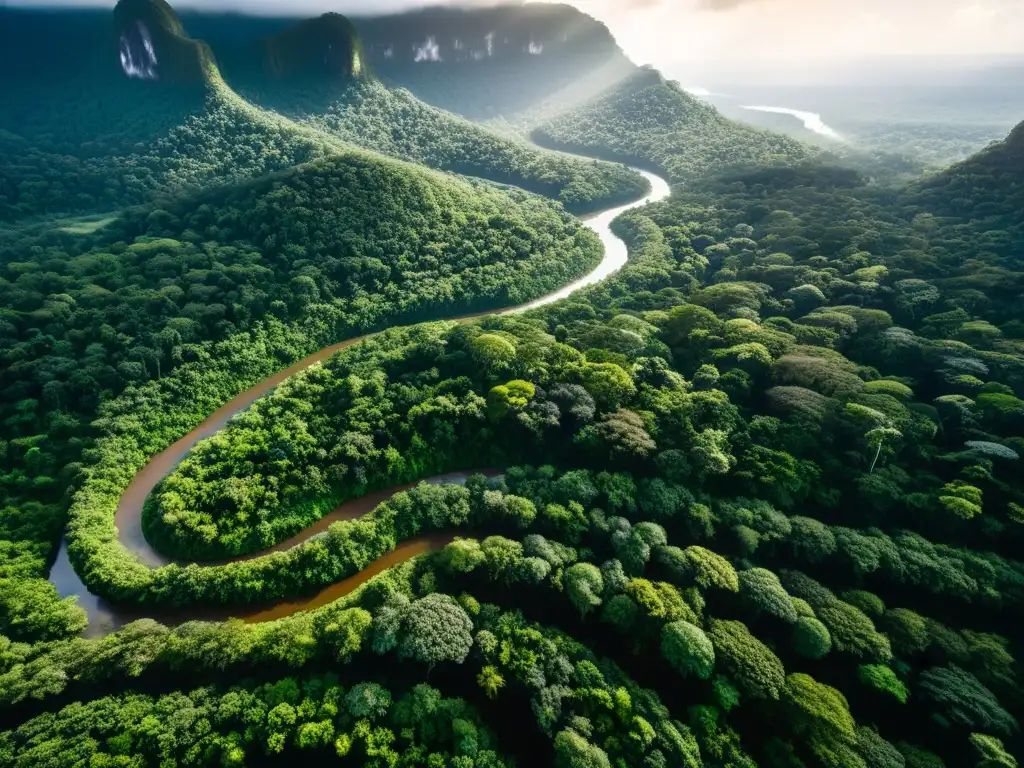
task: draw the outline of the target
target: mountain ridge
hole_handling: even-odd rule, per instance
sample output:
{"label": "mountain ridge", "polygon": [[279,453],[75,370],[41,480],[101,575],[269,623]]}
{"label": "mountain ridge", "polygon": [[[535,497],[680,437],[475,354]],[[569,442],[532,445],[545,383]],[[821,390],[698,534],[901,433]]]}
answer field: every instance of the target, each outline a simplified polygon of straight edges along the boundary
{"label": "mountain ridge", "polygon": [[[262,26],[263,35],[244,44],[214,46],[190,36],[172,7],[163,0],[120,0],[110,25],[109,16],[81,14],[89,24],[56,30],[62,53],[51,71],[41,71],[22,81],[8,72],[9,107],[0,111],[4,180],[0,190],[0,215],[6,218],[142,204],[153,192],[172,193],[216,181],[242,180],[323,157],[344,146],[356,146],[402,160],[518,186],[560,200],[575,211],[591,210],[641,196],[645,188],[641,178],[626,169],[557,156],[494,133],[373,83],[356,28],[343,15],[327,14],[276,29]],[[346,104],[327,123],[313,124],[305,109],[291,109],[310,95],[322,102],[312,116],[322,115],[353,92],[365,108],[356,116]],[[39,39],[54,38],[53,16],[47,16]],[[64,102],[67,119],[55,120],[50,104]],[[63,178],[60,186],[37,184],[37,179],[55,175]],[[31,27],[33,17],[19,14],[8,18]],[[350,117],[356,121],[347,127],[338,122]],[[90,102],[80,97],[88,90],[94,95]]]}

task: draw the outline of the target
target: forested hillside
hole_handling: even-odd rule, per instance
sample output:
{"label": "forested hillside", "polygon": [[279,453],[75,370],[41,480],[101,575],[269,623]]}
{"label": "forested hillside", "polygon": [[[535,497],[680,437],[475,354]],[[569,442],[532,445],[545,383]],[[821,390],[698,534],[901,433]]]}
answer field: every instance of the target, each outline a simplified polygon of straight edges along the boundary
{"label": "forested hillside", "polygon": [[[215,47],[228,81],[245,99],[336,138],[361,147],[444,170],[510,184],[560,200],[570,211],[583,212],[638,198],[645,189],[641,177],[619,164],[585,161],[542,150],[521,140],[499,135],[465,119],[422,102],[405,89],[388,88],[361,62],[366,53],[353,28],[335,13],[317,19],[286,27],[281,33],[252,46],[224,44]],[[276,73],[270,67],[267,51],[282,49],[281,40],[304,40],[304,49],[320,50],[324,40],[337,40],[329,45],[331,51],[345,50],[352,65],[342,74],[328,77],[314,68],[285,65],[286,57],[278,55],[276,67],[291,70],[291,75]]]}
{"label": "forested hillside", "polygon": [[[619,166],[567,161],[502,138],[373,78],[371,51],[386,38],[405,48],[433,29],[444,57],[497,28],[527,50],[507,51],[501,77],[520,86],[489,94],[497,113],[535,108],[545,89],[529,80],[561,37],[587,79],[618,50],[605,27],[585,22],[573,43],[565,7],[435,10],[355,24],[333,15],[295,26],[251,19],[193,47],[163,5],[129,0],[107,48],[143,76],[125,80],[154,111],[151,124],[136,113],[94,151],[80,138],[110,117],[113,103],[98,89],[93,122],[46,130],[47,97],[23,90],[2,123],[37,150],[2,154],[6,216],[23,219],[0,233],[0,766],[322,765],[613,768],[1019,768],[1024,710],[1018,660],[1024,652],[1024,316],[1019,305],[1022,131],[959,165],[904,186],[869,178],[776,134],[738,126],[648,70],[549,120],[534,134],[546,144],[652,169],[672,179],[672,195],[582,224],[553,200],[469,176],[512,181],[582,209],[642,191]],[[39,158],[88,166],[79,219],[28,218],[74,206],[33,183],[64,178]],[[550,294],[611,253],[617,236],[629,249],[624,267],[561,300]],[[407,53],[384,58],[423,77],[433,63],[438,92],[486,79]],[[148,135],[182,137],[128,195],[118,163],[146,165]],[[201,53],[202,83],[161,45]],[[21,20],[43,36],[51,22],[30,13]],[[548,304],[476,316],[542,296]]]}
{"label": "forested hillside", "polygon": [[782,135],[752,128],[724,118],[715,108],[687,94],[676,83],[666,82],[657,71],[643,69],[577,109],[569,110],[534,129],[532,136],[543,145],[635,164],[662,171],[675,183],[688,181],[710,170],[729,166],[800,160],[810,154],[809,148]]}
{"label": "forested hillside", "polygon": [[[49,24],[52,13],[4,11],[5,53],[0,53],[0,81],[8,95],[0,111],[0,220],[112,209],[146,202],[156,193],[186,192],[209,184],[249,179],[343,151],[353,144],[409,160],[518,186],[559,199],[575,211],[591,210],[637,197],[643,190],[643,179],[621,166],[568,159],[496,135],[423,105],[407,93],[393,92],[376,82],[360,58],[362,47],[349,22],[335,13],[303,22],[246,44],[216,46],[233,86],[236,82],[266,110],[239,96],[222,77],[214,54],[206,44],[188,38],[172,9],[162,0],[121,0],[113,31],[107,14],[84,14]],[[158,63],[148,63],[147,40]],[[303,126],[284,115],[304,118]]]}
{"label": "forested hillside", "polygon": [[343,89],[313,86],[293,93],[274,88],[264,95],[242,88],[242,93],[257,103],[267,105],[305,125],[352,144],[447,171],[514,185],[561,201],[571,212],[580,213],[635,199],[646,191],[644,179],[623,165],[599,161],[587,161],[540,149],[522,140],[499,135],[471,122],[422,103],[406,90],[393,90],[373,80],[360,80]]}
{"label": "forested hillside", "polygon": [[504,192],[352,152],[254,182],[131,211],[90,237],[47,233],[14,238],[0,253],[4,315],[3,418],[10,447],[4,451],[5,485],[13,493],[40,493],[61,483],[53,475],[76,454],[74,439],[103,401],[130,385],[166,375],[178,365],[208,355],[202,344],[261,328],[268,319],[299,323],[306,338],[298,348],[387,324],[503,306],[529,300],[576,277],[600,260],[599,243],[567,215],[524,193]]}
{"label": "forested hillside", "polygon": [[952,284],[982,292],[992,300],[986,310],[997,324],[1013,320],[1024,324],[1024,317],[1016,300],[1022,290],[1024,273],[1024,122],[1003,141],[995,143],[976,155],[911,187],[908,197],[908,209],[917,216],[914,223],[942,244],[933,264],[927,265],[936,277],[949,279]]}
{"label": "forested hillside", "polygon": [[[4,33],[9,36],[0,73],[6,97],[0,113],[0,163],[0,218],[15,219],[43,214],[102,211],[145,202],[157,191],[171,192],[258,176],[332,154],[341,143],[244,102],[222,82],[208,48],[184,37],[173,11],[162,1],[120,3],[113,30],[108,16],[84,14],[78,19],[47,25],[48,15],[14,11],[5,14]],[[165,63],[148,70],[146,47],[137,23],[155,31],[145,33],[156,57]],[[36,61],[10,61],[27,48]],[[50,58],[52,47],[60,52]]]}

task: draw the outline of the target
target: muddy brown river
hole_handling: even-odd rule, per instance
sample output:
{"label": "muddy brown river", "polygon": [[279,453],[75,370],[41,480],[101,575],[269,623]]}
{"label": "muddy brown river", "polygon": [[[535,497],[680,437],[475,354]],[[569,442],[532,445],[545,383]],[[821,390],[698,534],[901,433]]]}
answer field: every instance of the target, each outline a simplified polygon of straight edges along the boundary
{"label": "muddy brown river", "polygon": [[[148,608],[110,603],[89,592],[71,565],[64,540],[49,577],[62,597],[75,596],[88,615],[89,623],[83,635],[90,638],[105,635],[136,619],[150,617],[170,626],[193,620],[221,621],[236,617],[251,622],[272,620],[328,604],[350,592],[384,570],[413,557],[443,547],[456,536],[452,533],[426,535],[406,541],[356,574],[312,594],[261,606],[193,606]],[[216,410],[192,431],[153,457],[134,477],[122,495],[114,518],[120,543],[147,566],[159,567],[176,561],[154,550],[142,532],[142,506],[156,485],[177,466],[197,442],[218,432],[229,420],[292,375],[368,337],[362,335],[322,349],[250,387]],[[579,289],[596,283],[622,268],[629,258],[626,244],[611,231],[611,222],[625,211],[668,198],[670,191],[667,181],[651,173],[636,169],[651,183],[651,192],[639,201],[604,211],[582,219],[601,239],[605,253],[599,265],[585,276],[530,303],[501,310],[494,314],[527,311],[564,298]],[[316,523],[271,548],[238,557],[232,560],[251,559],[293,547],[327,530],[331,523],[360,517],[397,492],[412,487],[412,483],[374,492],[344,503]],[[437,483],[464,483],[471,470],[425,479]],[[197,564],[211,566],[228,562]]]}

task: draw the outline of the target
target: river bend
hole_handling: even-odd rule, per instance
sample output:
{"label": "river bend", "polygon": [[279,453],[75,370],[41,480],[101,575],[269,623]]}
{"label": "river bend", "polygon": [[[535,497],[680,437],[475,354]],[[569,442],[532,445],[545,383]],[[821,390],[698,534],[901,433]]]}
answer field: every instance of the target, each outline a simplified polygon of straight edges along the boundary
{"label": "river bend", "polygon": [[[437,533],[403,542],[356,574],[312,594],[263,606],[224,606],[144,607],[114,604],[90,593],[70,563],[65,540],[49,576],[61,597],[75,596],[88,615],[89,623],[83,635],[90,638],[105,635],[136,619],[148,617],[170,626],[193,620],[221,621],[236,617],[251,622],[271,620],[325,605],[345,595],[384,570],[420,554],[442,547],[453,539],[456,533]],[[171,472],[197,442],[216,433],[234,416],[294,374],[368,337],[363,335],[324,348],[244,390],[220,407],[186,435],[156,455],[136,474],[120,498],[115,517],[119,542],[142,562],[154,568],[176,562],[153,549],[142,532],[142,506],[159,481]],[[605,249],[601,263],[590,273],[555,291],[523,305],[500,310],[496,314],[527,311],[565,298],[578,289],[600,282],[627,264],[628,246],[611,231],[611,222],[623,212],[668,198],[671,189],[663,178],[636,168],[651,184],[651,192],[640,200],[584,217],[584,224],[598,235]],[[398,492],[412,486],[408,484],[374,492],[344,503],[318,522],[269,549],[233,558],[237,560],[250,559],[290,548],[324,532],[332,522],[357,518]],[[459,472],[428,478],[428,482],[464,483],[471,472]]]}

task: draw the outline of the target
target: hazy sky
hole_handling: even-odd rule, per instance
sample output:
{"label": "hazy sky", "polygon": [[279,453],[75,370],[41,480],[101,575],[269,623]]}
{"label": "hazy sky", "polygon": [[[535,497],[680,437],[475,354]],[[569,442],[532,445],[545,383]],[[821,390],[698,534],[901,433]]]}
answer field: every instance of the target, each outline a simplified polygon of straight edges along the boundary
{"label": "hazy sky", "polygon": [[640,64],[649,59],[658,66],[686,71],[697,64],[743,68],[760,63],[769,65],[856,58],[879,55],[1024,53],[1024,0],[575,0],[573,4],[608,22],[622,45]]}
{"label": "hazy sky", "polygon": [[[703,71],[790,67],[795,61],[814,66],[830,61],[881,54],[1024,53],[1024,0],[569,0],[572,4],[606,22],[626,50],[639,63],[651,63],[696,85]],[[383,12],[407,7],[436,4],[438,0],[171,0],[176,7],[227,8],[285,12],[290,15],[334,10],[344,13]],[[48,0],[50,5],[114,5],[113,0]],[[24,0],[12,0],[9,4],[35,4]]]}

